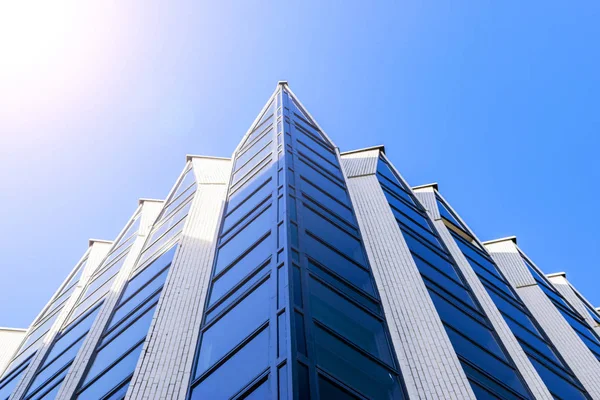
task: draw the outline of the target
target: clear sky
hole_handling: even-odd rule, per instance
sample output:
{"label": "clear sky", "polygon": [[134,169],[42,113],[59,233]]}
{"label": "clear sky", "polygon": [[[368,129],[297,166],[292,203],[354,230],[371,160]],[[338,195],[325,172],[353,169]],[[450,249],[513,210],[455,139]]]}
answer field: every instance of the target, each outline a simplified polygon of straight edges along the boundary
{"label": "clear sky", "polygon": [[516,234],[520,245],[545,272],[566,271],[570,280],[596,305],[600,305],[599,231],[595,200],[599,195],[600,100],[600,7],[598,2],[496,1],[316,2],[158,2],[146,1],[107,1],[5,2],[0,8],[0,202],[2,256],[0,260],[0,326],[26,327],[87,248],[87,238],[113,239],[134,210],[139,197],[164,198],[184,165],[186,154],[229,156],[279,81],[288,80],[292,89],[342,151],[380,144],[411,185],[438,181],[441,191],[483,241]]}

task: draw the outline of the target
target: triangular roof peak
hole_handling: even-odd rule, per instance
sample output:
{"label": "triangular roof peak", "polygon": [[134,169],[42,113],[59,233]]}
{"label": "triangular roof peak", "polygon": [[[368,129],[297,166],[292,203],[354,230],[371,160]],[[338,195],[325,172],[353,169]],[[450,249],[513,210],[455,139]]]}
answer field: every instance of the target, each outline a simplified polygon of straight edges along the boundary
{"label": "triangular roof peak", "polygon": [[[332,147],[337,147],[307,110],[289,86],[288,81],[279,80],[274,91],[253,122],[234,151],[234,155],[246,146],[246,144],[252,142],[275,125],[279,116],[278,111],[279,108],[285,108],[282,113],[292,118],[298,117],[308,124],[310,129],[314,130],[322,140]],[[287,104],[283,99],[287,96]]]}

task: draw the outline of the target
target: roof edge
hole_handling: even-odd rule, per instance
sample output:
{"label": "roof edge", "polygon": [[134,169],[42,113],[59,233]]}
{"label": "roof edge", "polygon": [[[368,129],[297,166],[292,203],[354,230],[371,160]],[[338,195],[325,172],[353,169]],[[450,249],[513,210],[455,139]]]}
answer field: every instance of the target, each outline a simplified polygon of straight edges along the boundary
{"label": "roof edge", "polygon": [[190,161],[195,158],[213,159],[216,160],[224,160],[231,161],[232,158],[230,157],[219,157],[213,156],[197,155],[187,154],[186,157],[186,162]]}
{"label": "roof edge", "polygon": [[89,240],[88,238],[88,244],[90,247],[94,244],[92,243],[101,243],[112,244],[115,242],[111,240],[107,240],[90,238]]}
{"label": "roof edge", "polygon": [[165,201],[165,200],[158,199],[146,198],[139,198],[138,200],[138,204],[141,205],[145,202],[154,202],[161,203]]}
{"label": "roof edge", "polygon": [[20,328],[4,327],[0,327],[0,331],[9,331],[22,332],[26,332],[27,330],[27,328]]}
{"label": "roof edge", "polygon": [[363,152],[374,150],[378,150],[385,154],[385,146],[383,145],[378,145],[369,147],[342,152],[341,151],[340,155],[346,155]]}
{"label": "roof edge", "polygon": [[439,186],[437,182],[433,182],[431,183],[414,186],[410,189],[414,190],[423,189],[431,187],[435,189],[437,191],[439,191]]}
{"label": "roof edge", "polygon": [[544,275],[548,278],[557,277],[564,277],[566,280],[566,272],[557,272],[553,273],[551,273]]}
{"label": "roof edge", "polygon": [[507,241],[512,241],[516,246],[517,242],[517,237],[514,235],[505,237],[502,238],[494,239],[486,241],[482,241],[482,244],[486,245],[488,244],[492,244]]}

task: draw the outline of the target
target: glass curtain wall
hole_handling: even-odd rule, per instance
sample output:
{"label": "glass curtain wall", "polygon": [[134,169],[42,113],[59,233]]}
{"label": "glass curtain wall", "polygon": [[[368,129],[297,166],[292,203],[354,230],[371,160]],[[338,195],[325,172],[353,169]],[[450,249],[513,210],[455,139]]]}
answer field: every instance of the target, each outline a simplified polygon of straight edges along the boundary
{"label": "glass curtain wall", "polygon": [[462,366],[476,396],[481,399],[497,398],[508,399],[529,399],[533,398],[514,364],[499,339],[493,327],[442,241],[422,206],[392,169],[385,158],[381,156],[379,160],[376,175],[410,251]]}
{"label": "glass curtain wall", "polygon": [[469,230],[464,226],[440,197],[436,197],[437,204],[444,223],[453,237],[455,242],[478,277],[536,370],[554,397],[558,399],[584,399],[589,397],[584,388],[563,360],[548,338],[492,259],[471,234]]}
{"label": "glass curtain wall", "polygon": [[219,241],[190,390],[190,399],[228,399],[248,397],[290,399],[368,398],[397,399],[405,395],[379,298],[364,250],[335,149],[284,86],[279,88],[235,154],[227,204],[220,229]]}

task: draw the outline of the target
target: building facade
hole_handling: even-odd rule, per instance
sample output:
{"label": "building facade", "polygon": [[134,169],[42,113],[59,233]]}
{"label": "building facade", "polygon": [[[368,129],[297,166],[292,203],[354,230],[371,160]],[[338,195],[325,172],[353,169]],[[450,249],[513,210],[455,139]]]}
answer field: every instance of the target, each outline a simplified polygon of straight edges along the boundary
{"label": "building facade", "polygon": [[545,275],[511,238],[482,243],[441,194],[436,184],[411,188],[388,159],[382,146],[341,153],[286,84],[281,81],[229,159],[188,155],[182,172],[165,200],[141,199],[120,234],[112,241],[90,239],[87,251],[27,330],[0,329],[0,400],[99,399],[519,399],[600,399],[600,314],[567,280],[564,273]]}

